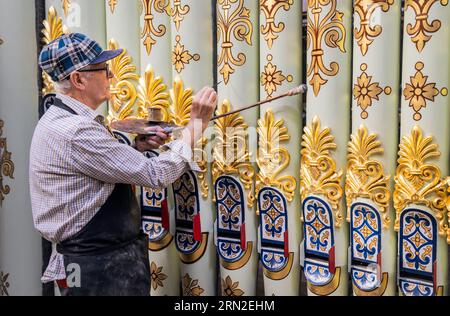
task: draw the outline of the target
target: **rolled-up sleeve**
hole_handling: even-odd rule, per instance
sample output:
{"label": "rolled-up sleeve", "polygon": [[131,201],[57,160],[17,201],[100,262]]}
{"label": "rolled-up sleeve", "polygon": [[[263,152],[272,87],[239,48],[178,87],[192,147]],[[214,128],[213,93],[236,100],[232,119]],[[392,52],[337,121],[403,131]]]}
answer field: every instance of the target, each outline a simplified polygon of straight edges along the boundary
{"label": "rolled-up sleeve", "polygon": [[192,151],[190,147],[179,139],[162,147],[164,151],[158,157],[148,158],[134,148],[119,142],[111,135],[105,127],[96,122],[84,122],[76,130],[71,140],[71,153],[74,163],[75,170],[107,183],[125,183],[152,188],[164,188],[174,182],[185,172],[189,169],[197,169],[196,164],[192,162]]}

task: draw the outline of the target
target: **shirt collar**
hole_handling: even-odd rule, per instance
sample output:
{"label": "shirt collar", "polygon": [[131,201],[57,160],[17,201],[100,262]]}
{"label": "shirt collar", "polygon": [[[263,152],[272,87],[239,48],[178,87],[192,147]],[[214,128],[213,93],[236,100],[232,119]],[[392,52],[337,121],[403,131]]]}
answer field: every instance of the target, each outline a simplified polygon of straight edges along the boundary
{"label": "shirt collar", "polygon": [[67,95],[61,94],[56,94],[56,97],[73,110],[79,115],[95,120],[99,122],[104,122],[104,117],[93,110],[86,105],[79,101]]}

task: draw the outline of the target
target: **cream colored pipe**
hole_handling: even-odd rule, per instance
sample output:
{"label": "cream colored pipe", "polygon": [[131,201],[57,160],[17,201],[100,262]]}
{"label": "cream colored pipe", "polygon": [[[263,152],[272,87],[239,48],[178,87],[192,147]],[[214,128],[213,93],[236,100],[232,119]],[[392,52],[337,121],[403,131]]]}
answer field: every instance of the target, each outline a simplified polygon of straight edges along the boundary
{"label": "cream colored pipe", "polygon": [[448,251],[445,223],[447,224],[445,202],[439,202],[445,198],[443,178],[448,177],[449,145],[449,126],[450,108],[448,92],[450,81],[450,66],[448,49],[441,49],[448,44],[450,36],[448,25],[450,21],[450,7],[447,0],[441,0],[422,5],[416,2],[407,2],[404,9],[403,51],[402,62],[401,138],[395,184],[394,201],[397,213],[395,227],[398,232],[398,244],[399,260],[398,265],[400,295],[446,295],[448,288],[447,274],[448,270]]}
{"label": "cream colored pipe", "polygon": [[33,4],[25,0],[17,1],[0,1],[0,11],[2,15],[0,23],[0,83],[0,201],[0,296],[16,296],[41,295],[42,291],[41,276],[42,261],[41,244],[41,238],[33,226],[32,222],[28,175],[29,159],[29,150],[33,132],[38,120],[38,91],[37,78],[35,9]]}
{"label": "cream colored pipe", "polygon": [[400,80],[399,58],[400,42],[400,25],[401,3],[397,1],[375,2],[369,5],[361,1],[357,0],[354,3],[354,26],[356,30],[353,35],[353,89],[352,112],[352,135],[349,144],[348,163],[346,181],[347,220],[350,224],[349,266],[352,283],[353,294],[358,296],[395,295],[396,287],[396,235],[394,231],[395,212],[392,203],[393,184],[394,180],[392,176],[395,172],[397,148],[398,108],[399,95],[397,87]]}
{"label": "cream colored pipe", "polygon": [[[204,156],[200,163],[203,170],[199,173],[189,172],[183,175],[173,186],[176,226],[175,241],[181,262],[182,296],[207,296],[216,295],[217,289],[216,253],[214,245],[213,223],[215,218],[211,177],[211,165]],[[212,37],[212,10],[210,1],[187,1],[173,0],[171,4],[172,69],[175,80],[171,92],[171,107],[173,118],[173,123],[183,125],[189,121],[191,104],[193,95],[206,85],[213,86]]]}
{"label": "cream colored pipe", "polygon": [[[260,216],[258,233],[260,260],[263,267],[265,295],[299,295],[300,272],[299,265],[299,247],[301,236],[300,219],[298,212],[300,208],[299,181],[300,157],[300,144],[298,132],[302,129],[301,115],[302,96],[281,99],[260,107],[258,161],[259,171],[256,182],[256,199],[257,209]],[[260,6],[260,69],[261,79],[260,98],[264,99],[286,91],[302,83],[301,46],[301,33],[302,13],[301,2],[280,1],[272,6],[269,1],[261,1]],[[275,210],[277,215],[271,214]]]}
{"label": "cream colored pipe", "polygon": [[347,263],[348,229],[345,220],[345,208],[343,198],[343,178],[342,174],[346,167],[346,153],[349,125],[351,50],[351,36],[352,32],[351,21],[352,5],[351,1],[328,1],[325,6],[320,0],[308,1],[308,25],[307,76],[308,84],[306,125],[303,137],[301,186],[302,202],[302,216],[304,223],[304,242],[302,246],[305,254],[304,261],[304,270],[308,285],[308,295],[347,295]]}
{"label": "cream colored pipe", "polygon": [[[255,164],[249,162],[250,158],[240,162],[236,160],[245,158],[245,153],[250,153],[254,163],[257,146],[255,127],[259,113],[258,109],[253,109],[244,112],[239,115],[217,120],[215,126],[216,144],[214,148],[213,179],[215,190],[217,217],[215,228],[217,250],[219,254],[222,295],[247,295],[251,296],[256,294],[257,259],[257,218],[255,213],[254,192],[254,186]],[[251,104],[258,101],[259,92],[258,87],[258,5],[256,1],[244,0],[233,1],[225,0],[217,0],[218,44],[218,82],[218,95],[219,105],[218,114],[234,110],[237,106]],[[225,136],[227,127],[244,129],[245,124],[251,127],[249,139],[245,141],[238,137],[241,146],[240,150],[234,151],[230,139]],[[225,206],[230,193],[236,198],[232,207],[241,208],[229,218],[230,209]],[[231,224],[230,220],[237,220],[237,224]],[[235,134],[229,128],[228,133]],[[233,236],[227,237],[227,232]],[[243,117],[242,122],[238,117]]]}

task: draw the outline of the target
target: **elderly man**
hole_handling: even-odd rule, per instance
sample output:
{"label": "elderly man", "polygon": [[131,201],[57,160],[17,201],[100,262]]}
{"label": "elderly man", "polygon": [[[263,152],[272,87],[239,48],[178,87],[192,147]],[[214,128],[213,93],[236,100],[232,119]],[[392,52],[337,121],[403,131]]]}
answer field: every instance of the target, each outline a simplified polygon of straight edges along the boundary
{"label": "elderly man", "polygon": [[[205,87],[195,95],[191,108],[191,119],[178,140],[163,145],[168,136],[160,127],[149,127],[158,135],[149,137],[138,137],[133,147],[122,144],[116,140],[104,124],[104,119],[94,111],[109,98],[109,79],[113,76],[106,62],[121,54],[121,50],[103,51],[99,44],[83,34],[74,33],[63,36],[44,47],[39,58],[39,65],[52,78],[58,91],[54,103],[37,124],[32,141],[30,155],[30,186],[34,224],[43,237],[56,245],[47,268],[42,278],[43,282],[57,281],[63,295],[149,295],[151,278],[149,268],[146,235],[140,230],[140,212],[131,185],[143,186],[153,188],[165,188],[190,168],[196,169],[196,164],[192,162],[192,148],[201,132],[194,132],[194,125],[203,132],[213,114],[216,103],[216,92],[211,88]],[[80,272],[79,279],[73,287],[65,284],[66,272],[71,270]],[[165,151],[158,157],[148,159],[140,152],[160,147]]]}

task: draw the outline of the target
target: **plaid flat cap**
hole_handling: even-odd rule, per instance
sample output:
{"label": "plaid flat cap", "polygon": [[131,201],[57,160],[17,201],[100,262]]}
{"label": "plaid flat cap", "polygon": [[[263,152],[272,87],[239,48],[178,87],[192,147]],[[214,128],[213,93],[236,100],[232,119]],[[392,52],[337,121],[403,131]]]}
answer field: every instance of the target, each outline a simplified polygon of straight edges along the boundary
{"label": "plaid flat cap", "polygon": [[69,33],[61,36],[44,47],[41,52],[39,58],[39,65],[55,82],[64,80],[74,71],[80,70],[88,65],[101,63],[107,61],[116,57],[122,53],[123,49],[113,50],[108,50],[104,51],[98,43],[83,34],[77,33]]}

